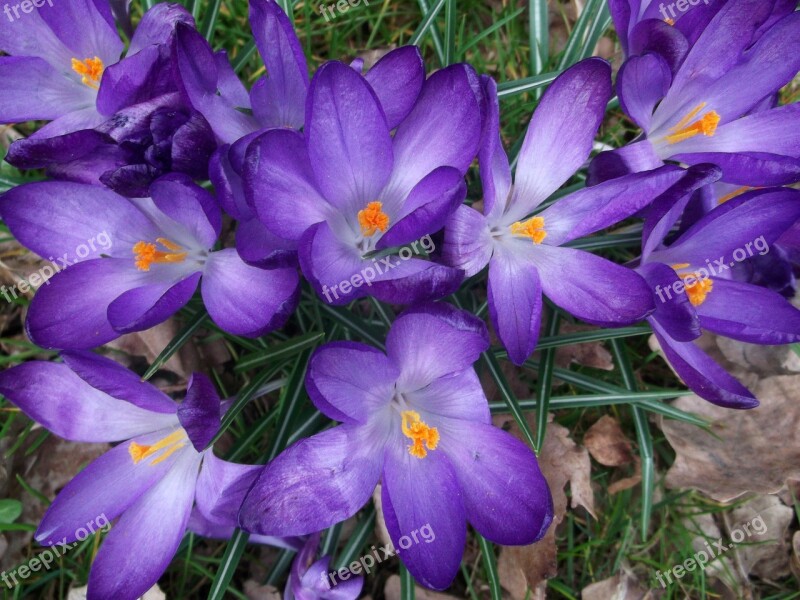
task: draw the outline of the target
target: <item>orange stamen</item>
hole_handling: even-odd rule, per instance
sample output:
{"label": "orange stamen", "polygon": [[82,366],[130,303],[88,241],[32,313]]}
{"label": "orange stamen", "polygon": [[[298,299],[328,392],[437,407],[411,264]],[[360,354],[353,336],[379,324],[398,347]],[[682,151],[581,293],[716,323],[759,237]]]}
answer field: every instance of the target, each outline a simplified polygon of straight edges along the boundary
{"label": "orange stamen", "polygon": [[186,432],[182,429],[178,429],[154,444],[150,445],[143,445],[133,441],[129,444],[129,453],[135,465],[143,460],[152,456],[162,450],[166,450],[149,463],[152,466],[161,463],[178,450],[185,446],[187,437]]}
{"label": "orange stamen", "polygon": [[73,71],[82,76],[81,80],[83,84],[94,89],[99,89],[99,83],[104,69],[104,65],[101,59],[95,56],[94,58],[88,58],[82,61],[75,58],[72,59],[71,64]]}
{"label": "orange stamen", "polygon": [[673,26],[674,26],[675,22],[672,18],[666,18],[665,21],[668,25]]}
{"label": "orange stamen", "polygon": [[693,122],[692,121],[702,110],[706,105],[705,101],[690,111],[680,122],[670,129],[672,133],[666,137],[667,142],[672,144],[689,139],[701,133],[706,136],[713,136],[721,117],[716,111],[712,110],[704,114],[698,119]]}
{"label": "orange stamen", "polygon": [[362,230],[362,234],[367,237],[370,237],[378,231],[384,232],[387,230],[390,220],[388,215],[382,211],[382,203],[378,201],[374,201],[367,204],[366,208],[358,212],[357,217]]}
{"label": "orange stamen", "polygon": [[513,223],[510,227],[512,234],[530,238],[534,244],[541,244],[548,234],[544,229],[545,222],[543,217],[537,216],[524,221],[520,221]]}
{"label": "orange stamen", "polygon": [[719,204],[722,204],[750,190],[758,189],[760,188],[749,186],[742,186],[730,193],[725,195],[719,199]]}
{"label": "orange stamen", "polygon": [[408,448],[411,455],[417,458],[423,458],[427,456],[427,450],[435,450],[438,444],[440,438],[439,433],[436,427],[431,427],[424,423],[417,412],[409,410],[401,412],[402,420],[402,431],[405,436],[412,440],[412,445]]}
{"label": "orange stamen", "polygon": [[[681,274],[679,272],[678,275],[684,283],[684,288],[690,302],[694,306],[700,306],[706,299],[708,295],[713,289],[713,281],[710,277],[701,275],[695,272]],[[690,267],[689,263],[678,263],[670,266],[676,271]]]}
{"label": "orange stamen", "polygon": [[142,271],[149,271],[152,263],[171,263],[182,262],[187,256],[187,252],[180,252],[181,246],[165,238],[157,238],[157,242],[172,252],[166,252],[158,250],[156,244],[140,241],[135,244],[133,248],[133,252],[136,258],[136,267]]}

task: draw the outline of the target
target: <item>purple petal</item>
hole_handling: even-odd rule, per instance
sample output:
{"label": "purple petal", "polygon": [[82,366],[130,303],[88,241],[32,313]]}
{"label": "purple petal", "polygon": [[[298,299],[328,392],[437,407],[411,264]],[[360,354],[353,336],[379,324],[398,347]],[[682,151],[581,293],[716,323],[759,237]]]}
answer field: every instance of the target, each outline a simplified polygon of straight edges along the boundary
{"label": "purple petal", "polygon": [[410,113],[419,95],[425,80],[424,62],[418,46],[404,46],[389,52],[380,59],[365,75],[366,80],[372,87],[384,111],[390,129],[396,128]]}
{"label": "purple petal", "polygon": [[656,309],[652,317],[671,338],[680,342],[689,342],[701,336],[701,330],[698,316],[687,295],[676,291],[675,284],[681,281],[676,272],[670,267],[661,263],[647,263],[640,266],[637,271],[649,284],[657,298],[655,303]]}
{"label": "purple petal", "polygon": [[217,204],[210,193],[193,182],[190,177],[177,173],[172,173],[155,181],[150,187],[150,194],[156,207],[173,220],[187,228],[191,236],[204,248],[211,248],[217,240],[222,228],[221,215]]}
{"label": "purple petal", "polygon": [[[81,60],[97,56],[107,65],[115,64],[119,59],[124,46],[110,18],[110,12],[106,3],[95,4],[94,0],[70,0],[70,2],[55,3],[55,6],[42,7],[38,12],[42,19],[73,54],[73,56]],[[106,16],[98,8],[104,5]]]}
{"label": "purple petal", "polygon": [[582,61],[566,70],[552,83],[543,96],[530,122],[519,156],[513,195],[513,205],[509,210],[515,220],[525,217],[572,176],[589,156],[592,149],[593,141],[605,113],[605,108],[612,94],[609,63],[597,57]]}
{"label": "purple petal", "polygon": [[305,56],[291,22],[277,3],[271,0],[251,0],[250,5],[250,22],[254,37],[266,68],[267,76],[259,81],[250,93],[254,113],[262,127],[287,127],[298,129],[304,125],[304,110],[309,80]]}
{"label": "purple petal", "polygon": [[97,97],[97,108],[102,114],[110,116],[132,105],[145,102],[159,96],[176,91],[175,82],[171,72],[170,56],[166,48],[157,46],[148,46],[133,56],[127,57],[105,69]]}
{"label": "purple petal", "polygon": [[131,402],[114,398],[90,385],[74,373],[67,365],[37,361],[25,363],[0,373],[0,392],[23,411],[30,418],[59,436],[72,441],[89,442],[112,442],[124,440],[175,424],[174,405],[172,413],[156,413],[137,406]]}
{"label": "purple petal", "polygon": [[321,412],[333,420],[351,423],[364,423],[372,413],[388,404],[393,397],[395,382],[399,376],[399,370],[381,351],[360,343],[343,341],[329,343],[316,350],[309,363],[306,379],[306,388],[312,401]]}
{"label": "purple petal", "polygon": [[625,55],[629,56],[628,31],[632,29],[631,14],[631,5],[629,0],[609,0],[608,4],[612,19],[613,19],[614,27]]}
{"label": "purple petal", "polygon": [[248,337],[257,337],[282,326],[297,306],[299,298],[299,278],[295,269],[287,268],[268,270],[254,267],[243,262],[235,249],[225,249],[210,254],[207,260],[201,285],[203,300],[213,321],[227,332]]}
{"label": "purple petal", "polygon": [[[406,259],[401,252],[399,257],[383,257],[379,262],[375,259],[362,269],[361,273],[366,275],[370,267],[380,264],[380,269],[386,269],[373,280],[371,288],[371,295],[380,300],[392,304],[402,304],[413,305],[418,303],[442,298],[456,292],[463,279],[463,272],[431,261],[414,258]],[[384,262],[390,258],[391,268]],[[425,236],[429,242],[431,237]]]}
{"label": "purple petal", "polygon": [[225,525],[232,528],[238,526],[238,513],[245,496],[256,479],[263,469],[263,465],[246,465],[227,462],[215,456],[211,450],[204,454],[202,467],[197,481],[196,500],[197,510],[207,519],[217,525]]}
{"label": "purple petal", "polygon": [[154,6],[144,14],[137,26],[126,55],[131,56],[148,46],[171,43],[177,23],[185,23],[190,26],[195,27],[195,22],[191,15],[180,4],[161,3]]}
{"label": "purple petal", "polygon": [[408,244],[443,228],[446,221],[462,203],[466,196],[467,189],[461,172],[451,167],[439,167],[426,176],[419,184],[412,189],[403,206],[403,211],[397,220],[381,238],[377,244],[377,249],[381,249]]}
{"label": "purple petal", "polygon": [[127,259],[132,263],[132,248],[139,240],[155,240],[159,235],[158,230],[131,202],[109,190],[94,186],[76,183],[46,181],[17,186],[5,193],[0,201],[0,213],[14,236],[24,245],[41,256],[53,260],[60,257],[67,260],[70,265],[81,258],[77,254],[81,246],[86,246],[89,251],[88,258],[96,258],[101,254]]}
{"label": "purple petal", "polygon": [[[98,169],[101,173],[82,173],[76,168],[76,177],[69,180],[89,183],[98,182],[103,171],[122,166],[127,163],[127,153],[117,148],[113,138],[100,131],[89,129],[75,132],[51,138],[26,138],[15,141],[10,147],[5,160],[20,169],[44,168],[56,163],[77,163],[83,167],[90,165]],[[60,170],[61,173],[71,173],[71,170]]]}
{"label": "purple petal", "polygon": [[727,408],[741,409],[754,408],[759,404],[753,395],[740,383],[692,342],[680,342],[670,339],[668,335],[653,319],[649,319],[660,346],[669,363],[684,382],[695,394],[712,403]]}
{"label": "purple petal", "polygon": [[642,319],[654,309],[653,292],[642,277],[630,269],[584,251],[562,247],[552,247],[542,244],[533,252],[544,292],[554,303],[575,316],[590,323],[602,326],[616,326],[633,323]]}
{"label": "purple petal", "polygon": [[6,123],[16,123],[32,120],[51,120],[72,112],[89,107],[94,107],[94,94],[92,89],[64,77],[56,69],[38,57],[0,57],[0,74],[4,87],[4,92],[0,98],[0,119]]}
{"label": "purple petal", "polygon": [[339,62],[329,62],[319,68],[311,84],[307,102],[305,134],[308,144],[308,154],[317,183],[324,196],[344,214],[353,217],[370,202],[379,198],[392,169],[393,160],[392,141],[386,120],[377,98],[367,82],[351,68]]}
{"label": "purple petal", "polygon": [[459,207],[446,223],[442,251],[442,259],[444,263],[464,271],[467,278],[479,273],[489,262],[493,249],[493,242],[486,217],[475,209],[465,205]]}
{"label": "purple petal", "polygon": [[415,106],[409,115],[397,129],[393,142],[395,160],[391,180],[386,187],[384,198],[387,202],[399,206],[408,194],[428,173],[441,166],[451,166],[464,173],[476,155],[479,147],[481,131],[479,83],[472,68],[461,64],[447,67],[431,75],[424,85]]}
{"label": "purple petal", "polygon": [[723,169],[722,181],[738,185],[763,187],[788,185],[800,181],[800,158],[789,157],[777,154],[760,152],[744,153],[726,153],[705,152],[680,154],[670,158],[689,164],[712,163]]}
{"label": "purple petal", "polygon": [[51,122],[43,126],[30,136],[30,138],[41,139],[58,136],[84,129],[94,128],[102,124],[107,118],[99,113],[96,106],[92,105],[85,108],[67,113]]}
{"label": "purple petal", "polygon": [[524,256],[519,256],[510,251],[498,250],[489,265],[488,297],[490,317],[495,331],[506,349],[512,362],[519,366],[532,354],[537,344],[541,322],[542,304],[542,286],[538,272],[533,263]]}
{"label": "purple petal", "polygon": [[659,54],[647,54],[642,56],[636,56],[626,61],[621,67],[616,80],[616,87],[620,100],[620,104],[627,115],[643,130],[648,131],[650,127],[651,118],[657,104],[668,92],[672,77],[669,66]]}
{"label": "purple petal", "polygon": [[610,151],[601,152],[590,161],[586,185],[593,186],[606,181],[626,175],[656,169],[664,165],[663,160],[657,155],[651,141],[644,139]]}
{"label": "purple petal", "polygon": [[87,600],[101,600],[107,598],[137,598],[149,590],[159,579],[171,562],[184,535],[193,504],[199,459],[198,455],[184,451],[179,461],[169,473],[143,496],[137,497],[138,502],[127,510],[105,538],[92,566],[89,578]]}
{"label": "purple petal", "polygon": [[186,396],[177,409],[177,415],[193,446],[198,452],[202,452],[211,441],[219,429],[221,420],[221,400],[213,383],[202,373],[196,372],[191,375],[188,383]]}
{"label": "purple petal", "polygon": [[479,357],[489,346],[488,333],[484,324],[477,317],[444,303],[428,303],[404,311],[393,323],[386,340],[387,355],[402,371],[398,387],[405,390],[419,389],[433,382],[438,378],[472,366]]}
{"label": "purple petal", "polygon": [[62,352],[61,356],[65,364],[84,381],[92,387],[112,397],[132,404],[150,412],[176,414],[177,404],[168,396],[153,385],[142,380],[138,375],[111,359],[88,351]]}
{"label": "purple petal", "polygon": [[790,344],[800,342],[800,311],[777,292],[744,282],[733,281],[720,278],[711,278],[713,288],[704,301],[697,308],[701,326],[715,333],[749,343],[762,344]]}
{"label": "purple petal", "polygon": [[[650,18],[640,22],[634,27],[629,38],[630,48],[630,54],[641,55],[648,53],[655,53],[663,58],[671,72],[675,72],[679,67],[689,51],[690,46],[684,35],[675,27],[658,18],[654,19]],[[650,5],[655,7],[655,2]]]}
{"label": "purple petal", "polygon": [[279,237],[270,232],[256,217],[239,222],[236,234],[236,249],[240,256],[246,263],[257,267],[270,269],[286,267],[296,267],[298,262],[297,255],[297,243]]}
{"label": "purple petal", "polygon": [[244,190],[249,202],[267,228],[277,235],[290,240],[298,240],[311,225],[325,221],[332,208],[319,192],[303,136],[297,132],[286,130],[271,130],[255,139],[248,148],[244,168]]}
{"label": "purple petal", "polygon": [[480,77],[483,85],[484,104],[486,113],[478,158],[479,158],[480,172],[484,195],[484,215],[499,216],[504,212],[510,193],[512,182],[511,173],[508,158],[503,148],[500,131],[499,110],[499,100],[497,94],[497,86],[493,79],[485,75]]}
{"label": "purple petal", "polygon": [[542,538],[553,520],[553,504],[548,484],[540,470],[534,453],[522,442],[508,433],[490,424],[466,422],[454,418],[441,422],[441,449],[447,456],[455,472],[469,523],[486,539],[502,545],[529,545]]}
{"label": "purple petal", "polygon": [[[430,451],[426,457],[421,459],[410,455],[399,441],[387,447],[382,483],[382,504],[386,524],[391,540],[401,559],[415,579],[427,587],[442,590],[450,585],[458,572],[466,540],[466,516],[460,487],[452,465],[441,451]],[[412,538],[418,533],[425,536],[415,544]],[[426,537],[423,532],[426,528],[429,532]]]}
{"label": "purple petal", "polygon": [[107,318],[107,307],[123,293],[147,283],[147,274],[136,270],[131,259],[97,259],[76,264],[58,274],[38,290],[30,306],[26,322],[26,330],[32,341],[43,348],[87,349],[99,346],[119,337],[119,333],[113,329]]}
{"label": "purple petal", "polygon": [[351,425],[344,424],[297,442],[266,466],[243,503],[239,518],[240,526],[249,532],[282,536],[304,535],[320,531],[352,516],[368,501],[379,479],[383,460],[383,448],[387,434],[386,427]]}
{"label": "purple petal", "polygon": [[491,418],[488,403],[481,383],[474,368],[471,367],[440,377],[431,383],[420,389],[402,392],[411,405],[420,407],[428,414],[455,419],[485,423],[491,423]]}
{"label": "purple petal", "polygon": [[187,304],[194,294],[201,276],[201,272],[195,272],[180,280],[163,278],[145,285],[140,285],[121,294],[108,305],[107,314],[108,321],[118,334],[129,333],[148,329],[166,320]]}
{"label": "purple petal", "polygon": [[[131,444],[151,445],[170,434],[170,430],[166,429],[136,438],[132,441],[119,444],[92,462],[75,476],[60,492],[45,514],[34,537],[41,545],[53,545],[61,542],[63,537],[68,544],[75,540],[79,529],[103,515],[107,521],[112,521],[141,499],[146,492],[164,478],[184,452],[178,452],[160,462],[153,464],[151,460],[144,460],[137,464],[133,462],[129,449]],[[160,510],[164,510],[162,502],[154,502]]]}

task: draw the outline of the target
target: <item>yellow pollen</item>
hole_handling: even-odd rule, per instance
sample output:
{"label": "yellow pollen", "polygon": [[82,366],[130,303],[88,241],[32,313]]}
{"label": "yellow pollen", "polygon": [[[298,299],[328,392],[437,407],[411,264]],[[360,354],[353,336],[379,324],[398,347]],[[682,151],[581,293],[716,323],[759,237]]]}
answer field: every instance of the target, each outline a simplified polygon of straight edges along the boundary
{"label": "yellow pollen", "polygon": [[409,446],[409,453],[413,456],[420,459],[427,456],[427,450],[435,450],[438,444],[440,438],[439,433],[436,427],[430,427],[422,421],[419,414],[414,411],[408,410],[401,413],[402,419],[402,431],[405,436],[412,440],[413,444]]}
{"label": "yellow pollen", "polygon": [[674,20],[670,18],[666,18],[665,21],[668,25],[673,26],[674,26],[675,22]]}
{"label": "yellow pollen", "polygon": [[374,201],[367,204],[366,208],[358,212],[357,216],[363,235],[369,238],[378,231],[384,232],[387,230],[390,220],[388,215],[382,211],[382,203],[379,201]]}
{"label": "yellow pollen", "polygon": [[545,222],[543,217],[537,216],[524,221],[519,221],[512,224],[510,228],[512,234],[530,238],[534,244],[541,244],[548,234],[544,229]]}
{"label": "yellow pollen", "polygon": [[150,445],[143,445],[134,441],[129,444],[129,453],[135,465],[143,460],[152,456],[162,450],[166,450],[149,463],[152,466],[157,465],[165,460],[174,453],[185,446],[187,437],[184,429],[178,429],[154,444]]}
{"label": "yellow pollen", "polygon": [[690,111],[680,122],[670,129],[672,133],[666,137],[667,142],[672,144],[689,139],[701,133],[706,136],[713,136],[721,117],[716,111],[712,110],[704,114],[698,119],[692,121],[702,110],[706,105],[705,101]]}
{"label": "yellow pollen", "polygon": [[149,271],[152,263],[171,263],[182,262],[187,256],[187,252],[180,252],[181,246],[165,238],[157,238],[157,242],[172,252],[166,252],[158,250],[156,244],[139,241],[133,247],[133,252],[136,258],[136,267],[142,271]]}
{"label": "yellow pollen", "polygon": [[[713,281],[710,277],[701,275],[695,272],[679,274],[678,275],[684,283],[684,288],[690,303],[694,306],[699,306],[705,301],[707,296],[713,289]],[[677,271],[691,267],[689,263],[678,263],[670,266]]]}
{"label": "yellow pollen", "polygon": [[85,85],[94,89],[99,89],[99,83],[104,69],[104,65],[101,59],[95,56],[94,58],[88,58],[82,61],[75,58],[72,59],[71,64],[73,70],[82,77],[81,81]]}
{"label": "yellow pollen", "polygon": [[760,188],[749,186],[742,186],[730,193],[725,195],[719,199],[719,204],[722,204],[750,190],[758,189]]}

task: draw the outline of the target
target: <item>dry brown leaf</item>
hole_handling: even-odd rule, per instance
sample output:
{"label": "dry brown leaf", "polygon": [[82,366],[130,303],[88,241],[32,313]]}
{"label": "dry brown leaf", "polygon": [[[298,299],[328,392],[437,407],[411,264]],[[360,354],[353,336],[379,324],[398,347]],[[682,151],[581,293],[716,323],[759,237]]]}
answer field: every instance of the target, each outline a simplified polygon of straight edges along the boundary
{"label": "dry brown leaf", "polygon": [[632,476],[620,479],[611,483],[608,487],[608,492],[610,496],[620,492],[634,487],[640,483],[642,479],[641,472],[641,462],[638,457],[634,457],[635,465],[635,470]]}
{"label": "dry brown leaf", "polygon": [[656,597],[654,593],[645,586],[640,583],[633,575],[626,573],[621,573],[610,578],[590,584],[581,591],[581,600],[652,600]]}
{"label": "dry brown leaf", "polygon": [[678,421],[659,418],[659,424],[676,453],[676,459],[666,476],[666,486],[674,488],[691,488],[699,490],[719,502],[729,502],[747,492],[770,494],[778,492],[788,480],[800,478],[800,404],[796,401],[800,393],[800,376],[778,376],[761,380],[753,390],[761,405],[755,409],[739,411],[717,407],[695,396],[679,398],[673,406],[713,421],[710,433],[698,427]]}
{"label": "dry brown leaf", "polygon": [[[575,344],[556,348],[555,363],[557,367],[568,368],[572,363],[584,366],[610,371],[614,369],[612,354],[604,347],[602,342],[591,342],[589,343]],[[597,330],[597,327],[581,324],[561,323],[559,333],[564,334]]]}
{"label": "dry brown leaf", "polygon": [[752,535],[746,535],[743,543],[735,545],[741,568],[749,574],[753,574],[763,579],[776,580],[786,576],[790,573],[789,535],[788,528],[794,518],[794,510],[782,503],[778,496],[758,496],[732,510],[730,515],[729,538],[734,539],[731,534],[734,530],[749,531],[743,525],[748,525]]}
{"label": "dry brown leaf", "polygon": [[593,458],[602,465],[614,467],[630,464],[633,460],[632,444],[625,435],[616,419],[608,415],[604,415],[588,429],[584,437],[583,443]]}
{"label": "dry brown leaf", "polygon": [[[567,502],[565,487],[569,482],[573,508],[584,507],[594,518],[595,512],[590,472],[591,464],[588,451],[570,439],[568,430],[552,421],[552,415],[548,415],[550,420],[539,457],[539,464],[553,495],[554,511],[553,523],[542,540],[533,545],[503,548],[499,556],[498,569],[501,583],[515,600],[544,598],[545,581],[557,574],[555,530],[566,514]],[[510,429],[517,437],[521,435],[514,423]],[[531,414],[530,422],[535,424],[535,419]],[[528,587],[532,591],[532,595],[527,594]]]}
{"label": "dry brown leaf", "polygon": [[793,573],[796,578],[800,579],[800,531],[795,531],[792,540],[792,547],[791,568]]}
{"label": "dry brown leaf", "polygon": [[244,582],[243,590],[248,600],[280,600],[284,596],[278,589],[271,585],[267,584],[260,584],[254,580],[248,580]]}
{"label": "dry brown leaf", "polygon": [[[384,596],[385,600],[400,600],[401,596],[401,580],[399,575],[394,574],[390,576],[386,582],[384,590]],[[433,591],[418,585],[415,585],[415,598],[418,600],[449,600],[456,597],[449,595]]]}

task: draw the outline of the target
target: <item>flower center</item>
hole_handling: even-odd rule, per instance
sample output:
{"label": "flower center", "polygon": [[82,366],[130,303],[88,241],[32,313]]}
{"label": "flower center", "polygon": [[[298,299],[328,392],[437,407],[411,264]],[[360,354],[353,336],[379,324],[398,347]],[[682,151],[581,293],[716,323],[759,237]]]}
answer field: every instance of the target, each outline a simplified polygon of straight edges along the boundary
{"label": "flower center", "polygon": [[702,110],[706,106],[706,102],[702,102],[688,113],[680,122],[670,129],[672,133],[666,136],[667,143],[672,144],[689,139],[701,133],[706,136],[713,136],[721,117],[716,111],[712,110],[705,113],[698,120],[692,121]]}
{"label": "flower center", "polygon": [[136,267],[142,271],[149,271],[152,263],[175,263],[182,262],[186,259],[187,254],[181,246],[165,238],[157,238],[156,242],[171,252],[158,250],[156,244],[140,241],[133,246],[133,252],[136,258]]}
{"label": "flower center", "polygon": [[365,237],[372,237],[378,230],[382,233],[387,230],[390,220],[388,215],[382,211],[382,203],[379,201],[374,201],[367,204],[366,208],[357,213],[358,222],[361,227],[362,233]]}
{"label": "flower center", "polygon": [[511,234],[530,238],[534,244],[541,244],[546,237],[547,233],[544,228],[545,222],[543,217],[539,216],[535,216],[525,221],[517,221],[510,226]]}
{"label": "flower center", "polygon": [[85,85],[95,90],[99,89],[99,84],[104,68],[103,62],[100,58],[95,56],[94,58],[88,58],[82,61],[75,58],[72,59],[71,64],[73,70],[82,77],[81,81]]}
{"label": "flower center", "polygon": [[[696,272],[691,272],[682,274],[678,272],[678,275],[684,283],[685,292],[691,304],[696,307],[701,305],[706,299],[708,295],[713,289],[713,281],[710,277],[702,275]],[[678,270],[684,269],[690,266],[687,262],[678,264],[671,265],[673,269]]]}
{"label": "flower center", "polygon": [[149,458],[163,450],[165,451],[149,462],[150,466],[154,466],[167,459],[167,458],[186,445],[187,436],[184,429],[180,428],[173,432],[152,445],[143,445],[133,441],[129,445],[129,453],[134,464],[138,464],[143,460]]}
{"label": "flower center", "polygon": [[402,421],[402,431],[405,436],[412,440],[412,444],[408,447],[410,455],[421,459],[427,457],[427,450],[435,450],[438,444],[440,438],[439,433],[436,427],[430,427],[421,420],[419,413],[412,410],[406,410],[401,413]]}

